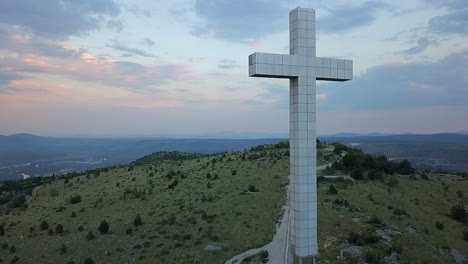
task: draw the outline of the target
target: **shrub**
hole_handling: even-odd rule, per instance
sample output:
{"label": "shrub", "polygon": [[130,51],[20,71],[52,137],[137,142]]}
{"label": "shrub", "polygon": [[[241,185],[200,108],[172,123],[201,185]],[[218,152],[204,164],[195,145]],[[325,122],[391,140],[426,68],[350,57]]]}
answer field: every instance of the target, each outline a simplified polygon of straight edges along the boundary
{"label": "shrub", "polygon": [[467,221],[468,217],[467,212],[463,206],[461,205],[456,205],[451,208],[450,215],[454,220],[464,223]]}
{"label": "shrub", "polygon": [[261,262],[263,263],[267,263],[269,259],[269,254],[267,250],[264,250],[259,253],[260,259]]}
{"label": "shrub", "polygon": [[440,230],[443,230],[444,228],[444,227],[443,223],[437,220],[435,223],[435,227]]}
{"label": "shrub", "polygon": [[92,232],[88,232],[86,235],[86,239],[91,240],[92,240],[96,237],[95,236]]}
{"label": "shrub", "polygon": [[388,180],[387,185],[393,188],[394,187],[398,186],[399,184],[399,182],[397,178],[396,177],[392,177]]}
{"label": "shrub", "polygon": [[77,216],[75,212],[73,211],[71,215],[72,218],[75,218]]}
{"label": "shrub", "polygon": [[48,223],[44,220],[40,223],[39,229],[43,231],[49,229],[49,227]]}
{"label": "shrub", "polygon": [[5,234],[5,229],[3,225],[1,223],[0,226],[0,236],[4,236]]}
{"label": "shrub", "polygon": [[95,263],[93,259],[91,257],[87,257],[89,258],[85,259],[84,264],[94,264]]}
{"label": "shrub", "polygon": [[56,227],[55,232],[57,234],[62,234],[64,233],[64,229],[62,225],[60,224],[59,223]]}
{"label": "shrub", "polygon": [[135,226],[139,226],[143,224],[141,217],[139,214],[137,214],[133,222],[133,223]]}
{"label": "shrub", "polygon": [[59,247],[59,248],[58,250],[60,255],[66,254],[67,252],[67,246],[63,244]]}
{"label": "shrub", "polygon": [[259,191],[256,187],[255,185],[249,185],[248,190],[248,191],[253,192],[259,192]]}
{"label": "shrub", "polygon": [[368,222],[369,224],[376,225],[381,225],[382,223],[382,221],[378,216],[374,215]]}
{"label": "shrub", "polygon": [[16,247],[15,246],[11,246],[9,250],[9,253],[12,254],[16,253]]}
{"label": "shrub", "polygon": [[108,225],[107,221],[103,220],[98,228],[98,230],[99,230],[101,234],[106,234],[109,230],[109,223]]}
{"label": "shrub", "polygon": [[48,235],[51,236],[55,235],[54,234],[54,231],[51,229],[48,230]]}
{"label": "shrub", "polygon": [[176,178],[170,185],[167,186],[169,187],[167,188],[172,189],[178,185],[178,181]]}
{"label": "shrub", "polygon": [[131,228],[129,228],[126,230],[126,234],[128,235],[132,235],[133,231]]}
{"label": "shrub", "polygon": [[76,204],[81,202],[82,200],[80,195],[73,195],[72,197],[71,195],[69,202],[72,204]]}
{"label": "shrub", "polygon": [[338,194],[338,190],[336,188],[332,183],[329,188],[329,189],[328,193],[333,195]]}
{"label": "shrub", "polygon": [[81,231],[85,230],[84,229],[84,227],[83,226],[79,226],[78,230]]}
{"label": "shrub", "polygon": [[467,243],[468,241],[468,230],[465,230],[463,233],[463,238]]}
{"label": "shrub", "polygon": [[231,171],[231,175],[233,176],[237,175],[237,170],[233,169]]}
{"label": "shrub", "polygon": [[459,198],[463,198],[463,193],[461,191],[457,191],[457,197]]}
{"label": "shrub", "polygon": [[134,167],[135,166],[131,165],[128,167],[128,171],[133,171]]}
{"label": "shrub", "polygon": [[359,169],[354,169],[351,174],[351,177],[356,180],[362,180],[364,178],[361,170]]}
{"label": "shrub", "polygon": [[421,179],[425,180],[429,180],[429,178],[427,174],[425,173],[423,173],[420,175]]}

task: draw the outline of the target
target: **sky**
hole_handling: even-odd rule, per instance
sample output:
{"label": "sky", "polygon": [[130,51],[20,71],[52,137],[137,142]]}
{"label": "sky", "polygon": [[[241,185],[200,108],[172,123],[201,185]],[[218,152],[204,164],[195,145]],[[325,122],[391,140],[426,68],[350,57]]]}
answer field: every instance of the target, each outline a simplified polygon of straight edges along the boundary
{"label": "sky", "polygon": [[316,9],[317,56],[352,59],[354,66],[353,80],[346,82],[317,82],[317,123],[318,135],[349,132],[362,133],[430,133],[468,131],[468,2],[464,0],[329,1],[321,0],[177,0],[173,1],[143,0],[128,1],[122,0],[1,0],[0,5],[0,134],[27,133],[49,136],[94,136],[98,137],[196,135],[223,132],[289,133],[289,81],[282,79],[248,78],[248,55],[255,52],[289,53],[288,12],[298,6]]}

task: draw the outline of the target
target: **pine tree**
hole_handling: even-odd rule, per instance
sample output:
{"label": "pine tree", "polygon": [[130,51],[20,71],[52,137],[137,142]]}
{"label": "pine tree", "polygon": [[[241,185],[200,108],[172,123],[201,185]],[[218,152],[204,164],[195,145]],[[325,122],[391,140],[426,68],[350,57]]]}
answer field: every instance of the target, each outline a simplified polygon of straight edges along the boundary
{"label": "pine tree", "polygon": [[55,232],[56,234],[60,234],[64,233],[64,229],[62,225],[60,224],[59,223],[56,227]]}
{"label": "pine tree", "polygon": [[109,230],[109,224],[104,220],[103,220],[98,228],[98,230],[99,230],[101,234],[106,234]]}
{"label": "pine tree", "polygon": [[139,226],[143,224],[141,217],[139,214],[137,214],[133,222],[133,223],[135,226]]}

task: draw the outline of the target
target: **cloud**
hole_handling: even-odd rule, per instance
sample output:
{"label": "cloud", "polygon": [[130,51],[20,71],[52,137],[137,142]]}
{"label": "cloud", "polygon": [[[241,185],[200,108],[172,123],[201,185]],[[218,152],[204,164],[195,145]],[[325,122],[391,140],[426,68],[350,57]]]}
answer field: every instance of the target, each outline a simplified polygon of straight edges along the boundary
{"label": "cloud", "polygon": [[329,94],[326,103],[321,105],[322,110],[375,110],[408,109],[418,107],[468,105],[468,77],[468,50],[452,54],[442,59],[430,62],[412,63],[401,63],[374,67],[349,82],[341,83],[329,83],[320,86],[321,91],[325,91]]}
{"label": "cloud", "polygon": [[152,39],[148,38],[144,38],[143,41],[144,44],[150,47],[154,46],[155,44],[155,43]]}
{"label": "cloud", "polygon": [[148,92],[158,90],[158,87],[172,81],[190,80],[196,78],[191,65],[185,64],[173,64],[147,65],[125,61],[117,61],[109,58],[97,57],[87,53],[84,53],[79,56],[63,58],[61,57],[48,57],[31,54],[24,54],[12,56],[6,56],[0,57],[0,69],[8,69],[9,74],[2,78],[6,80],[8,76],[16,77],[11,73],[16,73],[19,78],[26,78],[25,73],[35,73],[39,74],[43,73],[60,76],[84,82],[99,83],[113,87],[118,87],[137,92]]}
{"label": "cloud", "polygon": [[12,90],[12,88],[10,85],[12,81],[17,80],[22,80],[26,78],[26,77],[19,74],[6,67],[0,67],[0,94],[3,93],[8,92]]}
{"label": "cloud", "polygon": [[419,53],[428,47],[432,44],[436,42],[432,41],[431,41],[426,37],[422,37],[417,40],[416,46],[414,46],[408,49],[400,51],[399,53],[406,54],[415,54]]}
{"label": "cloud", "polygon": [[449,13],[445,15],[435,17],[430,19],[428,23],[430,31],[434,33],[445,34],[459,33],[460,34],[468,34],[468,9],[466,6],[464,9],[456,10]]}
{"label": "cloud", "polygon": [[195,26],[191,33],[197,36],[205,36],[209,35],[217,39],[221,39],[231,41],[236,41],[255,40],[276,32],[287,29],[287,19],[289,10],[284,1],[278,0],[240,0],[236,1],[228,0],[196,0],[194,9],[197,16],[202,19],[202,23]]}
{"label": "cloud", "polygon": [[317,24],[317,30],[330,33],[334,33],[346,31],[359,27],[365,26],[371,24],[375,19],[375,12],[379,10],[389,8],[388,4],[378,1],[368,1],[359,6],[355,7],[349,6],[344,6],[329,10],[329,14],[325,16],[318,19]]}
{"label": "cloud", "polygon": [[146,57],[150,57],[157,58],[157,56],[155,56],[143,50],[135,48],[132,48],[116,42],[114,42],[114,43],[110,45],[105,45],[115,50],[126,52],[126,54],[133,54],[139,56]]}
{"label": "cloud", "polygon": [[238,68],[240,67],[235,60],[227,59],[223,59],[219,61],[218,68],[223,69],[227,69]]}
{"label": "cloud", "polygon": [[79,35],[91,30],[99,29],[107,17],[115,17],[119,15],[120,9],[118,5],[112,0],[82,0],[78,1],[70,0],[44,0],[38,1],[18,0],[12,1],[0,1],[0,24],[5,24],[13,26],[20,26],[38,35],[56,39],[65,39],[73,35]]}

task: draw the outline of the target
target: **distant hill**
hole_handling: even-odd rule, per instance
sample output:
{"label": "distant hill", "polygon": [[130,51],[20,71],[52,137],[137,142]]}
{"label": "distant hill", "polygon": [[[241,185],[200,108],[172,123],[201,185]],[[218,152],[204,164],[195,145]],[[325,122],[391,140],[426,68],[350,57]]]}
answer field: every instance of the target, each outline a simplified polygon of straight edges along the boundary
{"label": "distant hill", "polygon": [[78,171],[105,166],[128,163],[133,160],[156,151],[177,151],[197,153],[213,153],[229,151],[237,151],[263,144],[269,144],[276,143],[285,139],[172,139],[150,138],[113,138],[109,139],[103,138],[73,138],[45,137],[26,134],[16,134],[14,135],[0,137],[0,179],[19,179],[21,172],[32,176],[43,175],[49,175],[71,171]]}
{"label": "distant hill", "polygon": [[375,155],[386,155],[391,158],[400,159],[406,159],[412,162],[416,167],[437,170],[462,171],[468,171],[468,135],[451,133],[442,133],[440,134],[426,134],[421,135],[415,134],[382,136],[377,137],[373,136],[337,137],[321,137],[321,139],[327,142],[341,142],[364,150]]}

